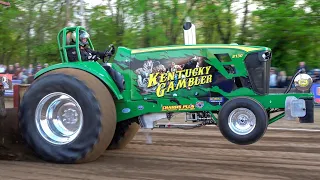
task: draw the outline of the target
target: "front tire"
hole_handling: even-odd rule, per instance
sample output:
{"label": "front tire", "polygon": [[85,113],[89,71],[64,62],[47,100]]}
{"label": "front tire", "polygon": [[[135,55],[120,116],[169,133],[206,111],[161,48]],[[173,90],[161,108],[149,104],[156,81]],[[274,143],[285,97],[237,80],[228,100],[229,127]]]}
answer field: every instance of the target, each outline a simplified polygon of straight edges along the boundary
{"label": "front tire", "polygon": [[29,146],[43,159],[47,161],[59,163],[83,163],[96,160],[103,153],[110,143],[115,132],[116,120],[116,111],[112,96],[106,87],[94,76],[84,71],[73,69],[59,69],[47,73],[31,84],[24,96],[20,108],[20,129],[23,136]]}
{"label": "front tire", "polygon": [[220,130],[223,136],[228,140],[233,143],[241,145],[246,145],[254,143],[260,139],[264,134],[267,128],[268,124],[268,116],[265,109],[260,103],[255,100],[251,98],[245,97],[239,97],[230,100],[225,103],[222,107],[219,113],[219,117],[218,124]]}

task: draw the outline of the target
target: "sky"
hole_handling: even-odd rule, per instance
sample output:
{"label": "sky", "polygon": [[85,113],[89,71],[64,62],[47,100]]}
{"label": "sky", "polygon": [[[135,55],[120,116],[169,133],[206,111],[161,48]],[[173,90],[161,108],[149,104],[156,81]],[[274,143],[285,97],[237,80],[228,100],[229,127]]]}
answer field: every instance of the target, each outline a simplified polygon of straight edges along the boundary
{"label": "sky", "polygon": [[106,3],[102,1],[104,0],[85,0],[86,3],[90,4],[90,6],[94,6]]}

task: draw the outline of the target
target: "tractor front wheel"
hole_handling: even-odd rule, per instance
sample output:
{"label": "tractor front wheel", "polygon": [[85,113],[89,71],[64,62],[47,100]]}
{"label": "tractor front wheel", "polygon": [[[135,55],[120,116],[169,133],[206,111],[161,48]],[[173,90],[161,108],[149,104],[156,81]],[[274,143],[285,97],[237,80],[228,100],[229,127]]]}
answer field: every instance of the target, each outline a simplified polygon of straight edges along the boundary
{"label": "tractor front wheel", "polygon": [[23,136],[29,146],[43,159],[47,161],[59,163],[83,163],[96,160],[105,150],[111,142],[116,126],[116,108],[111,94],[101,81],[94,76],[84,71],[73,69],[58,69],[45,74],[32,83],[24,95],[20,108],[20,128]]}
{"label": "tractor front wheel", "polygon": [[251,144],[259,140],[264,134],[267,128],[268,124],[268,116],[265,109],[260,103],[255,100],[251,98],[245,97],[237,97],[239,98],[234,98],[226,102],[222,107],[219,113],[218,120],[218,125],[221,132],[224,137],[231,142],[237,144],[244,145]]}

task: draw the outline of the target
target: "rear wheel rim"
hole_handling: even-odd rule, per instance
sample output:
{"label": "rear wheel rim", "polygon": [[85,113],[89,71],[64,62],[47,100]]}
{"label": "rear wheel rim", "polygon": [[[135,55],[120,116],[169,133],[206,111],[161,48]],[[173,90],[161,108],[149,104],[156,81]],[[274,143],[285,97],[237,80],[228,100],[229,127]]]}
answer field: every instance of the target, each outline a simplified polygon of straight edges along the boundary
{"label": "rear wheel rim", "polygon": [[252,111],[246,108],[236,108],[238,109],[234,109],[230,114],[228,118],[228,123],[230,130],[238,135],[246,135],[252,132],[256,126],[256,117]]}
{"label": "rear wheel rim", "polygon": [[48,142],[55,145],[64,145],[70,143],[76,139],[79,135],[83,126],[83,113],[81,108],[78,102],[74,98],[67,94],[60,92],[54,92],[43,97],[39,103],[36,109],[35,124],[36,122],[37,129],[41,136]]}

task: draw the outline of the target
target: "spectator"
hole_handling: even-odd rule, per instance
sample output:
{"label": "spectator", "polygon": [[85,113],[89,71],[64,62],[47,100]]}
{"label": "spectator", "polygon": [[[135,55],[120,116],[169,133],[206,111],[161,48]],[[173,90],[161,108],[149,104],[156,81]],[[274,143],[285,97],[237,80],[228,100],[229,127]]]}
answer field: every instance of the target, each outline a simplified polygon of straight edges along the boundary
{"label": "spectator", "polygon": [[288,79],[286,75],[286,72],[284,71],[280,71],[279,76],[277,78],[277,87],[280,88],[284,88],[288,86]]}
{"label": "spectator", "polygon": [[48,63],[45,63],[44,66],[44,68],[47,68],[49,66]]}
{"label": "spectator", "polygon": [[7,74],[14,74],[15,73],[14,66],[13,65],[9,65],[9,67],[6,71]]}
{"label": "spectator", "polygon": [[299,66],[297,67],[297,71],[301,69],[304,69],[306,73],[307,71],[308,73],[308,68],[305,64],[305,62],[301,61],[303,62],[299,62]]}
{"label": "spectator", "polygon": [[274,69],[271,69],[270,72],[270,84],[269,82],[270,88],[276,88],[277,86],[277,77],[276,73]]}
{"label": "spectator", "polygon": [[21,73],[22,71],[20,67],[16,67],[16,69],[13,75],[12,79],[17,80],[21,78]]}
{"label": "spectator", "polygon": [[34,78],[33,74],[28,74],[27,79],[26,80],[27,84],[31,84],[34,80]]}
{"label": "spectator", "polygon": [[27,73],[31,74],[35,73],[34,72],[33,64],[29,64],[29,66],[27,70]]}
{"label": "spectator", "polygon": [[27,83],[28,73],[26,68],[22,68],[22,71],[19,75],[18,79],[22,80],[22,83]]}
{"label": "spectator", "polygon": [[4,74],[6,71],[6,66],[2,64],[0,66],[0,74]]}
{"label": "spectator", "polygon": [[320,75],[319,71],[314,71],[314,74],[312,78],[313,78],[313,83],[320,83]]}
{"label": "spectator", "polygon": [[[20,68],[20,63],[15,63],[14,68],[15,72],[18,68]],[[20,70],[21,70],[22,69],[20,69]]]}
{"label": "spectator", "polygon": [[42,69],[42,67],[40,63],[39,63],[36,68],[35,72],[33,73],[35,74]]}

